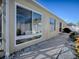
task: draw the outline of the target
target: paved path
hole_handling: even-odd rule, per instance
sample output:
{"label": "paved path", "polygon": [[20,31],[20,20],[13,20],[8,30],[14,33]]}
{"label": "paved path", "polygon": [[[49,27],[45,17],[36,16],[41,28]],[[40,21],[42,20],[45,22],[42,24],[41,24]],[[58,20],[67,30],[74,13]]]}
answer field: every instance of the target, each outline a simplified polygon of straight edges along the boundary
{"label": "paved path", "polygon": [[[33,50],[28,52],[28,53],[21,54],[19,58],[16,58],[16,59],[56,59],[56,58],[58,55],[60,51],[61,51],[61,55],[59,56],[59,59],[73,59],[75,56],[72,53],[69,48],[66,47],[65,44],[67,42],[67,39],[68,39],[68,34],[59,34],[59,35],[46,41],[43,42],[38,44],[37,47]],[[33,47],[34,48],[34,47]],[[61,50],[62,50],[62,51]]]}

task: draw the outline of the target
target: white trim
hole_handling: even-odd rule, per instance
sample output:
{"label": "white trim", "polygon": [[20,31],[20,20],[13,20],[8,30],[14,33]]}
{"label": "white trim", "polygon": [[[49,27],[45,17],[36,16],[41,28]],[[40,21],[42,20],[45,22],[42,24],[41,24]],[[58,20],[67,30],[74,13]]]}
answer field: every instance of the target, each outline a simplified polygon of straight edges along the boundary
{"label": "white trim", "polygon": [[53,15],[62,21],[62,22],[66,23],[63,19],[54,14],[53,13],[53,12],[56,13],[54,11],[52,12],[52,11],[45,7],[41,4],[35,0],[32,0],[32,1],[45,10],[49,13]]}
{"label": "white trim", "polygon": [[6,55],[9,56],[9,0],[6,0],[6,38],[5,36],[6,40]]}
{"label": "white trim", "polygon": [[18,6],[19,6],[25,9],[35,12],[41,15],[44,15],[42,13],[30,8],[22,4],[15,2],[15,7]]}
{"label": "white trim", "polygon": [[9,0],[4,0],[2,1],[4,2],[5,1],[6,5],[5,6],[6,10],[4,11],[6,12],[5,19],[3,19],[5,22],[5,26],[4,24],[5,28],[5,43],[4,41],[5,47],[4,48],[5,52],[5,56],[8,57],[10,55],[9,50]]}
{"label": "white trim", "polygon": [[25,39],[34,37],[35,36],[42,35],[42,33],[38,33],[40,34],[34,34],[28,35],[18,36],[17,35],[16,40],[20,40],[25,38]]}
{"label": "white trim", "polygon": [[[52,11],[45,7],[41,4],[35,0],[32,0],[33,2],[37,4],[37,5],[41,7],[48,12],[53,15],[54,15],[52,12]],[[55,14],[55,16],[56,16],[56,15]]]}
{"label": "white trim", "polygon": [[[16,45],[16,40],[18,39],[22,39],[27,38],[25,39],[30,38],[34,36],[41,35],[43,34],[41,33],[37,34],[33,35],[35,34],[30,35],[18,36],[17,38],[16,31],[16,14],[17,10],[16,12],[16,6],[20,6],[25,9],[27,9],[33,12],[35,12],[41,15],[41,19],[43,18],[43,14],[39,12],[27,7],[19,3],[15,2],[15,26],[14,31],[15,29],[15,35],[14,33],[15,38],[14,45],[15,47],[19,45]],[[41,21],[41,22],[42,22],[43,21]]]}
{"label": "white trim", "polygon": [[17,14],[16,9],[16,2],[15,5],[15,14],[14,18],[15,16],[14,25],[14,46],[16,46],[16,12]]}

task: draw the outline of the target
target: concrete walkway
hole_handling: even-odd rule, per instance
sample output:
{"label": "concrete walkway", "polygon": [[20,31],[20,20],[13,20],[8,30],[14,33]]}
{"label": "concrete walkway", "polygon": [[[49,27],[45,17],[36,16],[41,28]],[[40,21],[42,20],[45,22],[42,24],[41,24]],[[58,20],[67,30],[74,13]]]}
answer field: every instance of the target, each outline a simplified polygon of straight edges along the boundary
{"label": "concrete walkway", "polygon": [[30,51],[27,53],[21,54],[20,57],[16,58],[17,59],[56,59],[60,51],[61,51],[61,55],[59,55],[58,59],[73,59],[75,57],[72,53],[70,49],[67,47],[66,47],[65,43],[67,42],[68,38],[68,34],[59,34],[59,35],[55,37],[43,42],[38,44],[38,45],[32,48],[36,48],[34,50]]}

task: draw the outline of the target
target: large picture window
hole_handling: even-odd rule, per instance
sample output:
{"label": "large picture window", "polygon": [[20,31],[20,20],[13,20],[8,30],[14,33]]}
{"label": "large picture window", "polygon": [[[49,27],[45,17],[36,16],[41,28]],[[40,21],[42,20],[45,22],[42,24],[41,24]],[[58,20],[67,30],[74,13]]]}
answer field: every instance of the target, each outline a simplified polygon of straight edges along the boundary
{"label": "large picture window", "polygon": [[16,38],[17,36],[16,40],[16,44],[18,44],[28,41],[35,39],[37,39],[41,37],[41,31],[42,33],[41,28],[41,22],[42,18],[41,14],[38,13],[28,9],[22,7],[18,5],[16,5]]}

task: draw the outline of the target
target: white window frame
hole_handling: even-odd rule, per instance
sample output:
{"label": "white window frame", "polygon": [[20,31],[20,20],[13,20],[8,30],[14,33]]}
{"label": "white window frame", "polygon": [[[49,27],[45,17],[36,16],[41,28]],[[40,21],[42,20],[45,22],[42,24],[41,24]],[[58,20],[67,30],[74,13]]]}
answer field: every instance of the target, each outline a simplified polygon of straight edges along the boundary
{"label": "white window frame", "polygon": [[[14,44],[15,46],[18,46],[18,44],[16,44],[16,40],[20,40],[20,39],[27,39],[27,38],[31,38],[35,36],[42,35],[42,32],[41,33],[33,34],[32,35],[23,35],[23,36],[18,36],[16,35],[16,29],[17,27],[16,26],[17,24],[16,24],[16,21],[17,19],[16,19],[16,13],[17,11],[16,10],[17,9],[16,6],[19,6],[23,8],[32,11],[32,12],[35,12],[41,15],[41,23],[42,23],[43,14],[37,11],[27,7],[28,7],[19,3],[15,2],[15,22],[14,22],[15,24],[14,25],[15,25],[14,31],[15,31],[14,37],[15,36],[15,41],[14,41]],[[42,29],[42,26],[41,26],[41,29]],[[25,44],[26,42],[24,42]],[[32,24],[33,25],[33,24]],[[33,27],[33,26],[32,27]],[[41,30],[42,31],[42,30]],[[32,40],[31,40],[32,41]],[[21,44],[22,44],[22,43]]]}
{"label": "white window frame", "polygon": [[[55,24],[56,20],[54,18],[50,17],[49,19],[49,23],[52,19],[54,23],[51,25],[50,23],[50,31],[52,32],[56,30],[56,22]],[[51,26],[53,26],[53,29],[51,29]]]}

